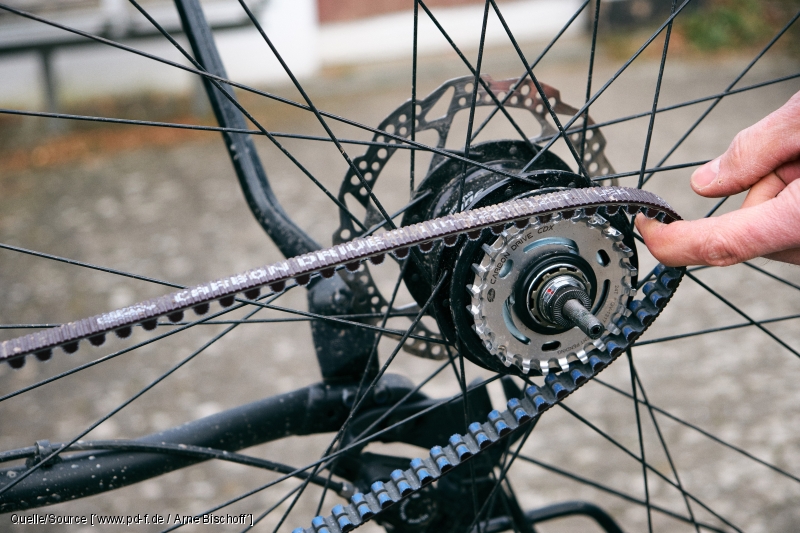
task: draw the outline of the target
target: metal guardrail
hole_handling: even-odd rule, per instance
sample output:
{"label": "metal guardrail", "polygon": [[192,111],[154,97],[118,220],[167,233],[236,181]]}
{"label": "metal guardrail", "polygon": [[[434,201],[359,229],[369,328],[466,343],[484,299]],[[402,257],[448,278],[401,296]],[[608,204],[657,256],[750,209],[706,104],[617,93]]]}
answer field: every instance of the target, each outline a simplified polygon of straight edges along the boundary
{"label": "metal guardrail", "polygon": [[[164,37],[125,0],[62,0],[58,2],[35,0],[18,0],[6,3],[12,7],[35,14],[47,19],[106,39],[129,42]],[[95,41],[40,22],[24,18],[7,11],[0,11],[0,57],[33,52],[39,55],[42,72],[44,94],[47,111],[58,112],[58,81],[53,70],[53,58],[55,50],[85,46],[102,46]],[[251,22],[235,0],[204,1],[204,9],[210,25],[214,30],[236,29],[250,26]],[[143,7],[174,37],[184,34],[177,11],[171,1],[158,0],[152,1],[142,0]],[[254,12],[260,12],[268,0],[256,0],[248,3]]]}

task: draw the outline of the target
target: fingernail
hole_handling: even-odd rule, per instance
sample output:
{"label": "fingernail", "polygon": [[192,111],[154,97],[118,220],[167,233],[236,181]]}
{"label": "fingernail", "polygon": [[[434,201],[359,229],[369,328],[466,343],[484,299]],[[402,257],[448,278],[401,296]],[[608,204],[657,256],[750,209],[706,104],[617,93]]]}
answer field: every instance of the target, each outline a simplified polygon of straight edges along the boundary
{"label": "fingernail", "polygon": [[717,157],[696,170],[692,175],[691,180],[693,187],[697,190],[702,190],[713,182],[716,178],[719,172],[721,157]]}

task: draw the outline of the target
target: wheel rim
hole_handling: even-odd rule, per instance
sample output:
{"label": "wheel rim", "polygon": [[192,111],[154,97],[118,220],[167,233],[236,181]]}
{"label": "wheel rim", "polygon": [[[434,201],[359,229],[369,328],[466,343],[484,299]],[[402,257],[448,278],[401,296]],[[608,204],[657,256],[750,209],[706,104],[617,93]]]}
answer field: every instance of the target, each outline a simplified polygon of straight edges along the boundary
{"label": "wheel rim", "polygon": [[[595,501],[602,501],[604,505],[611,505],[612,514],[628,529],[641,529],[653,519],[653,528],[665,527],[666,523],[672,527],[680,523],[663,518],[664,514],[660,509],[665,509],[689,518],[690,513],[695,515],[698,522],[709,523],[726,530],[733,528],[748,530],[755,524],[764,521],[764,516],[758,516],[764,508],[777,509],[775,521],[770,529],[780,528],[781,520],[791,520],[791,507],[792,495],[797,495],[797,481],[790,476],[796,476],[797,465],[792,463],[790,452],[784,451],[780,444],[782,436],[776,435],[792,424],[781,425],[777,422],[759,422],[760,416],[756,414],[761,409],[771,408],[772,412],[790,412],[791,398],[776,397],[771,393],[772,387],[766,392],[755,383],[760,381],[759,371],[761,367],[751,368],[758,357],[742,354],[741,345],[750,346],[755,335],[752,331],[760,329],[754,326],[725,330],[722,334],[709,332],[701,337],[686,335],[698,330],[730,325],[731,321],[719,323],[710,320],[702,324],[702,328],[688,328],[681,318],[691,307],[704,306],[708,315],[726,313],[725,319],[735,319],[733,326],[742,321],[781,318],[790,314],[793,293],[785,293],[787,297],[773,303],[767,311],[758,308],[754,300],[758,300],[765,291],[779,291],[778,287],[785,287],[791,291],[797,290],[796,280],[792,278],[793,272],[755,264],[749,264],[731,269],[735,274],[719,274],[719,270],[706,269],[688,272],[693,289],[688,290],[684,287],[679,292],[676,300],[667,311],[667,315],[659,320],[649,337],[640,343],[640,347],[634,349],[636,356],[636,368],[641,376],[644,387],[635,390],[635,400],[642,400],[642,394],[648,393],[647,399],[660,406],[665,403],[676,402],[666,409],[670,414],[674,409],[680,413],[679,418],[685,422],[698,424],[710,420],[715,429],[712,433],[722,432],[726,444],[744,448],[752,447],[749,452],[771,464],[775,468],[770,468],[749,458],[743,463],[742,472],[753,475],[759,483],[770,483],[783,489],[775,492],[784,494],[782,498],[771,498],[766,495],[758,497],[743,487],[746,483],[742,481],[743,474],[731,474],[731,467],[725,464],[725,460],[714,458],[715,468],[707,468],[704,462],[714,455],[717,446],[726,449],[724,445],[715,444],[710,447],[701,446],[686,435],[699,435],[698,431],[686,431],[679,429],[682,425],[656,410],[659,430],[664,432],[663,437],[671,437],[679,443],[688,438],[692,446],[668,446],[670,454],[668,459],[660,442],[661,436],[654,428],[647,404],[642,404],[641,409],[635,411],[630,401],[617,408],[608,407],[625,398],[624,393],[630,394],[630,384],[633,378],[632,371],[622,363],[612,366],[608,371],[612,376],[602,375],[603,382],[618,389],[628,386],[620,393],[600,383],[592,384],[592,390],[584,390],[568,403],[569,410],[565,410],[559,415],[545,417],[543,421],[531,435],[524,450],[551,450],[552,455],[543,460],[538,457],[536,453],[524,451],[514,463],[515,468],[512,472],[516,494],[525,508],[566,499],[574,499],[577,493],[580,498]],[[604,491],[591,488],[590,484],[571,485],[563,480],[565,476],[555,477],[544,477],[545,470],[539,464],[538,470],[523,470],[518,463],[531,460],[545,463],[544,467],[562,469],[589,479],[595,484],[602,483],[604,487],[609,488],[603,481],[609,472],[597,465],[603,461],[596,456],[603,449],[605,439],[585,423],[577,422],[566,423],[566,420],[591,415],[591,423],[622,444],[634,455],[641,454],[643,449],[650,464],[660,461],[660,466],[646,471],[644,475],[636,460],[629,456],[627,469],[620,469],[619,478],[610,480],[618,482],[611,486],[616,490],[628,489],[625,494],[638,494],[639,504],[628,502],[636,511],[631,511],[610,502],[621,500],[602,495]],[[760,326],[768,332],[778,337],[784,346],[774,344],[775,340],[763,331],[758,331],[758,340],[754,345],[760,350],[766,350],[762,356],[768,361],[765,365],[775,372],[770,375],[771,382],[791,379],[792,372],[796,372],[793,357],[784,352],[797,349],[797,339],[790,329],[791,321],[777,321],[775,326]],[[765,429],[763,436],[748,435],[745,431],[738,434],[725,424],[717,424],[715,418],[718,410],[721,417],[732,416],[725,411],[732,405],[742,406],[747,424],[741,424],[739,428],[751,424]],[[659,472],[672,481],[670,464],[673,462],[677,466],[681,484],[686,487],[686,491],[700,500],[729,521],[727,525],[711,515],[693,500],[687,507],[680,490],[676,490],[674,486],[670,488],[663,478],[659,479]],[[650,180],[647,173],[640,176],[640,172],[636,171],[631,178],[622,179],[640,180],[670,200],[675,193],[667,186],[672,184],[671,180],[680,179],[680,174],[666,172],[657,174]],[[283,527],[289,529],[298,525],[308,527],[310,509],[313,514],[318,494],[304,499],[312,503],[303,504],[293,513]],[[42,376],[56,374],[50,367],[44,367],[43,374],[32,376],[28,374],[8,374],[2,379],[16,387],[24,387],[40,380]],[[12,440],[2,449],[8,449],[30,445],[35,441],[52,435],[50,431],[40,432],[36,434],[25,432],[13,437],[5,437]],[[17,419],[24,399],[36,394],[59,394],[46,392],[48,388],[44,387],[5,401],[6,405],[11,405],[9,419]],[[733,490],[739,499],[753,501],[754,497],[760,504],[751,506],[748,510],[727,504],[724,494],[727,490]],[[280,489],[271,496],[251,507],[258,508],[257,515],[273,505],[284,494],[290,489]],[[617,169],[637,168],[640,163],[633,158],[625,157],[624,150],[617,149],[619,160],[631,164],[618,163],[609,155]],[[685,209],[677,208],[688,218],[705,214],[698,203],[688,198]],[[752,378],[734,382],[735,384],[724,388],[714,384],[711,380],[723,380],[730,379],[728,372],[732,374],[750,374]],[[402,371],[414,377],[417,383],[423,380],[431,371],[421,374],[413,368],[419,362],[415,360],[404,367],[400,366]],[[681,394],[670,393],[673,388],[668,380],[673,380],[682,384],[679,388],[690,392],[685,394],[686,400],[681,399]],[[699,405],[706,405],[711,414],[706,417],[700,416],[692,418],[693,411]],[[90,352],[85,349],[78,353],[84,358],[80,362],[88,362],[97,358],[98,352]],[[325,436],[315,438],[320,449],[310,449],[306,452],[318,454],[326,448]],[[62,353],[59,358],[65,360],[61,369],[74,368],[78,363]],[[457,391],[466,385],[466,380],[451,381],[449,386]],[[462,373],[465,367],[462,360],[452,369],[444,369],[448,372]],[[624,408],[628,414],[621,423],[617,417],[610,417],[609,413],[621,412]],[[721,372],[710,366],[729,359],[735,361],[724,366]],[[273,525],[280,521],[280,513],[276,511],[267,518]],[[173,344],[172,350],[187,350],[185,341],[180,341]],[[627,438],[624,431],[618,432],[623,437],[612,435],[612,431],[619,429],[619,424],[628,427]],[[655,168],[675,163],[660,162],[654,165],[650,162],[641,168]],[[150,362],[158,352],[156,348],[149,359],[146,350],[139,357],[143,360]],[[650,103],[652,103],[652,84],[661,76],[657,74],[650,78]],[[74,422],[84,428],[92,417],[86,417]],[[643,136],[643,145],[648,145],[651,141],[645,126]],[[759,454],[762,446],[767,446],[770,458],[766,458]],[[779,98],[765,88],[762,98]],[[693,455],[677,452],[678,448],[694,449]],[[296,297],[291,307],[303,308],[303,303]],[[609,153],[613,154],[615,147],[609,132]],[[199,480],[195,494],[202,493],[204,481]],[[597,105],[592,105],[590,111],[602,108],[602,100],[598,99]],[[654,390],[669,392],[656,400]],[[776,389],[791,390],[791,382],[782,386],[775,386]],[[202,346],[205,341],[195,340],[192,350]],[[448,385],[439,385],[439,389],[434,388],[435,393],[447,390]],[[708,157],[716,154],[710,149],[712,151],[703,151],[701,157]],[[424,176],[424,171],[417,170],[417,181]],[[617,449],[614,453],[626,454],[612,444],[609,449]],[[744,295],[741,288],[744,284],[741,280],[746,280],[747,288]],[[104,412],[108,412],[113,406],[104,403]],[[333,496],[323,508],[323,512],[332,504]],[[199,386],[198,378],[189,379],[195,386]],[[657,136],[660,114],[655,118]],[[94,381],[101,380],[102,373],[92,377]],[[731,453],[733,457],[744,457],[727,449],[727,453]],[[142,362],[132,364],[135,369],[141,368]],[[636,427],[645,427],[644,432],[636,431]],[[223,500],[217,492],[215,502]],[[646,482],[649,492],[645,494],[643,489]],[[183,512],[193,513],[198,511],[193,508]],[[117,429],[118,433],[128,436],[127,432]],[[667,341],[667,337],[685,336]],[[306,342],[308,351],[306,358],[310,353],[310,344]],[[106,390],[103,395],[107,397],[112,391]],[[688,530],[695,529],[689,521]],[[772,327],[781,329],[773,334]],[[668,93],[665,86],[663,93],[664,98]],[[740,272],[752,273],[752,276],[746,276]],[[393,280],[389,280],[389,295]],[[182,390],[180,386],[176,386],[179,395]],[[776,472],[775,467],[788,474]],[[9,322],[18,323],[12,316]],[[691,137],[685,144],[693,144]],[[119,370],[123,377],[127,370]],[[747,391],[747,395],[737,392],[741,390]],[[665,85],[669,79],[668,74],[664,79]],[[777,351],[783,352],[782,357],[778,357]],[[418,15],[425,16],[423,8]],[[138,334],[137,341],[145,338]],[[730,303],[733,307],[727,305],[721,298]],[[470,380],[473,371],[468,369]],[[702,110],[709,104],[701,104]],[[116,401],[114,405],[120,405],[122,401]],[[787,405],[786,409],[780,409],[781,405]],[[186,402],[193,403],[191,396]],[[3,254],[12,254],[10,249]],[[116,365],[116,363],[107,363],[107,366]],[[728,138],[735,132],[730,130]],[[348,149],[348,153],[359,153]],[[418,151],[416,157],[423,158]],[[212,405],[204,409],[215,409]],[[183,418],[172,423],[183,422]],[[34,366],[33,360],[27,367]],[[391,102],[390,108],[398,102]],[[50,387],[58,387],[62,385],[55,384]],[[652,46],[657,46],[659,42],[654,42]],[[336,173],[337,178],[344,173]],[[143,396],[142,401],[146,401],[147,396]],[[547,487],[547,492],[543,492],[543,487]],[[78,318],[77,315],[65,318]],[[490,7],[486,7],[492,16]],[[212,368],[221,368],[218,364]],[[153,408],[153,404],[148,404],[149,408]],[[99,415],[101,411],[92,411]],[[77,434],[73,427],[72,434]],[[24,243],[20,242],[22,247],[26,247]],[[580,443],[589,443],[576,445],[576,441]],[[644,266],[641,272],[646,273]],[[570,162],[565,155],[564,160]],[[780,84],[776,87],[786,87]],[[609,126],[602,131],[608,131]],[[719,146],[713,148],[719,151]],[[648,360],[652,366],[647,366]],[[437,363],[434,367],[442,366]],[[290,495],[289,502],[294,496]],[[602,124],[602,120],[595,119]],[[645,125],[648,118],[644,118]],[[779,277],[774,279],[770,275]],[[647,481],[642,480],[645,475]],[[130,493],[132,489],[125,489]],[[744,121],[743,126],[749,122]],[[643,247],[639,245],[640,252]],[[170,361],[176,363],[177,359]]]}

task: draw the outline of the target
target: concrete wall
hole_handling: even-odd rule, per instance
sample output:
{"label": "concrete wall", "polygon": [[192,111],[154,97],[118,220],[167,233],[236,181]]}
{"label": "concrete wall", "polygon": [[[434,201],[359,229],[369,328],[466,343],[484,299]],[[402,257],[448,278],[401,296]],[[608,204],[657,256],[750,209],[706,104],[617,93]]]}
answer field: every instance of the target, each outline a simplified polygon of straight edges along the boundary
{"label": "concrete wall", "polygon": [[[295,74],[301,78],[312,76],[323,67],[393,59],[410,55],[412,43],[412,19],[409,11],[389,13],[353,20],[319,24],[316,0],[269,0],[257,16]],[[61,102],[87,99],[103,95],[126,94],[144,91],[167,92],[184,92],[192,90],[198,84],[189,73],[122,51],[100,45],[58,49],[53,55],[53,71],[58,82]],[[286,84],[289,80],[256,31],[252,27],[219,32],[217,42],[230,77],[244,83],[265,85]],[[552,37],[579,5],[578,0],[518,0],[502,2],[502,10],[519,41],[545,40]],[[42,71],[38,55],[31,53],[0,57],[0,105],[36,109],[45,107]],[[465,50],[473,50],[478,46],[483,4],[432,7],[434,14],[456,43]],[[421,54],[434,54],[449,49],[448,44],[425,15],[420,12],[419,50]],[[131,44],[137,48],[186,64],[181,55],[160,37]],[[233,12],[240,9],[237,2],[216,2],[207,4],[208,19],[231,17]],[[0,45],[14,31],[42,31],[41,24],[21,20],[17,26],[0,26]],[[507,39],[499,23],[492,15],[487,33],[487,44],[491,46],[506,43]],[[174,8],[162,9],[153,14],[163,25],[178,20]],[[575,23],[572,31],[580,31],[581,23]],[[133,21],[139,13],[127,14]]]}

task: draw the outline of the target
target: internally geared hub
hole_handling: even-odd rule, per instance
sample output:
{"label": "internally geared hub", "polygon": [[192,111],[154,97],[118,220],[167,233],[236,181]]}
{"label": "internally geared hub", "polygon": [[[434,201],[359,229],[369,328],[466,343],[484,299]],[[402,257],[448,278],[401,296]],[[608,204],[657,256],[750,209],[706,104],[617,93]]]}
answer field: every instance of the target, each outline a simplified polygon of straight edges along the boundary
{"label": "internally geared hub", "polygon": [[578,209],[571,217],[556,216],[544,222],[537,219],[524,228],[512,227],[501,233],[492,244],[483,244],[484,254],[480,263],[473,264],[474,280],[467,288],[472,300],[468,310],[474,321],[473,328],[487,350],[506,366],[514,365],[524,373],[538,371],[545,375],[554,370],[566,370],[573,361],[585,362],[593,349],[603,349],[605,337],[618,332],[616,323],[623,315],[630,297],[636,293],[634,280],[637,271],[630,260],[634,252],[623,243],[623,234],[598,214],[589,215]]}

